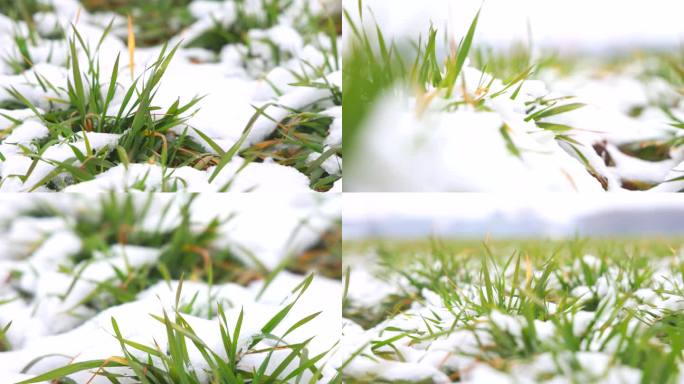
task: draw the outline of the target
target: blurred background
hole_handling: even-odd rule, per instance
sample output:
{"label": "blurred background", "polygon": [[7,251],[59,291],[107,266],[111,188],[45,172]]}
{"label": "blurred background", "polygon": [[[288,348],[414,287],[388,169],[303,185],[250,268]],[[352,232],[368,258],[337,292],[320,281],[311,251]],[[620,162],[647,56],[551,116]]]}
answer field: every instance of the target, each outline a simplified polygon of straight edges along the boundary
{"label": "blurred background", "polygon": [[428,236],[468,238],[479,239],[489,236],[496,239],[536,238],[540,237],[559,238],[579,236],[606,237],[661,235],[671,237],[684,236],[684,196],[671,194],[654,196],[642,194],[541,194],[535,195],[408,193],[354,193],[343,195],[343,233],[345,241],[382,238],[389,239],[423,239]]}
{"label": "blurred background", "polygon": [[[536,45],[568,52],[580,50],[593,50],[599,52],[607,47],[632,49],[636,46],[661,47],[680,45],[684,36],[684,23],[680,22],[684,9],[684,2],[676,0],[655,0],[646,2],[635,0],[604,0],[600,1],[584,0],[567,1],[557,0],[520,0],[516,1],[500,0],[426,0],[418,2],[406,1],[364,0],[363,7],[371,10],[385,36],[410,37],[425,34],[431,23],[440,30],[447,26],[450,34],[461,39],[478,9],[482,8],[475,44],[484,43],[506,47],[515,42],[528,41],[531,35]],[[352,16],[357,17],[357,0],[343,0],[343,4]]]}

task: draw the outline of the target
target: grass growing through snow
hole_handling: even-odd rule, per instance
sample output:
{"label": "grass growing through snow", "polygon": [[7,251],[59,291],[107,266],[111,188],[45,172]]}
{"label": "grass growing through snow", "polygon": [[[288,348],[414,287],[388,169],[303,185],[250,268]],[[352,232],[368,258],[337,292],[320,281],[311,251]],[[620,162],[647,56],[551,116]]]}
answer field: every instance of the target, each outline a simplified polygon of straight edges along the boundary
{"label": "grass growing through snow", "polygon": [[194,20],[188,9],[191,0],[82,0],[85,9],[92,12],[105,11],[112,11],[124,15],[131,15],[134,21],[136,40],[140,46],[151,46],[163,43],[191,24]]}
{"label": "grass growing through snow", "polygon": [[[191,219],[193,203],[203,195],[193,195],[180,207],[177,217],[172,211],[173,199],[164,208],[165,214],[151,223],[150,212],[156,195],[150,194],[143,198],[134,195],[109,193],[101,196],[98,209],[85,211],[64,219],[72,223],[69,227],[77,237],[81,239],[82,246],[79,252],[70,256],[70,263],[60,266],[60,272],[72,277],[71,289],[63,293],[62,298],[66,299],[74,286],[82,277],[82,273],[90,264],[99,260],[98,255],[107,255],[115,245],[131,245],[159,249],[161,255],[155,264],[124,268],[113,268],[115,273],[112,278],[96,282],[96,287],[73,308],[83,305],[98,311],[135,300],[137,294],[159,282],[185,277],[193,281],[203,281],[211,285],[229,282],[245,285],[259,279],[273,279],[283,270],[304,274],[314,271],[332,278],[340,278],[341,250],[341,228],[338,224],[317,244],[302,254],[296,254],[284,260],[278,268],[269,269],[249,250],[242,250],[254,261],[250,266],[230,248],[217,246],[215,242],[219,239],[221,226],[232,220],[234,216],[217,217],[200,226]],[[58,212],[46,205],[25,213],[32,217],[60,217]],[[21,274],[13,274],[8,284],[21,279]],[[164,224],[167,220],[174,225]]]}
{"label": "grass growing through snow", "polygon": [[[248,32],[253,29],[267,29],[276,25],[279,19],[279,15],[292,5],[293,1],[269,0],[262,1],[262,8],[256,10],[252,9],[246,4],[247,0],[236,0],[234,3],[236,15],[235,21],[225,26],[221,21],[216,20],[213,28],[209,29],[188,43],[188,47],[199,47],[211,50],[218,53],[225,45],[234,44],[243,44],[248,46],[250,42]],[[277,47],[273,46],[273,52],[278,59],[279,56]]]}
{"label": "grass growing through snow", "polygon": [[38,12],[48,11],[52,9],[50,5],[38,0],[0,0],[0,13],[13,19],[27,21],[28,23],[32,22],[33,15]]}
{"label": "grass growing through snow", "polygon": [[[358,24],[347,8],[343,11],[351,32],[350,46],[344,57],[343,83],[348,95],[344,103],[345,135],[344,141],[352,147],[365,118],[369,115],[378,99],[396,84],[418,90],[416,101],[416,111],[419,116],[426,110],[435,98],[442,98],[448,101],[443,111],[450,111],[465,107],[483,111],[490,110],[485,105],[486,100],[501,97],[517,98],[523,83],[548,62],[531,63],[529,50],[520,49],[515,60],[502,64],[503,59],[482,47],[473,47],[480,11],[475,15],[465,35],[458,43],[445,38],[444,45],[452,47],[445,57],[440,57],[440,43],[438,31],[432,26],[427,34],[408,44],[386,39],[381,29],[376,23],[369,21],[364,13],[363,0],[358,0]],[[582,106],[578,103],[565,103],[560,99],[546,100],[541,98],[529,104],[529,120],[534,120],[538,127],[558,133],[557,139],[567,141],[567,136],[561,134],[573,128],[537,121],[541,118],[567,112]],[[474,56],[474,61],[485,74],[480,79],[473,94],[469,94],[462,72],[468,56]],[[496,78],[488,74],[489,64],[495,73],[505,74],[502,87],[498,89],[490,89]],[[506,125],[501,128],[503,138],[509,143],[509,148],[514,155],[519,156],[521,150],[516,147],[507,135]]]}
{"label": "grass growing through snow", "polygon": [[[341,174],[330,174],[322,167],[322,163],[333,156],[344,157],[342,148],[326,146],[325,141],[329,133],[333,118],[323,113],[323,104],[330,103],[341,107],[343,102],[341,89],[327,80],[325,75],[340,70],[340,59],[337,45],[338,33],[333,22],[330,18],[327,24],[326,37],[327,41],[318,43],[324,55],[323,65],[316,66],[306,60],[302,60],[301,71],[289,71],[295,76],[296,80],[292,85],[308,88],[329,90],[330,94],[329,98],[317,102],[301,110],[291,110],[287,117],[278,123],[276,131],[265,140],[241,152],[242,156],[260,161],[270,157],[280,164],[292,166],[309,177],[311,188],[318,191],[327,191],[341,178]],[[277,94],[281,95],[282,91],[274,87]],[[322,44],[328,44],[331,48],[325,49]],[[268,117],[268,111],[264,111],[263,115]]]}
{"label": "grass growing through snow", "polygon": [[[645,239],[641,240],[595,240],[577,239],[572,241],[450,242],[395,243],[352,245],[355,250],[378,249],[378,274],[398,287],[397,294],[382,305],[385,310],[379,318],[368,318],[369,311],[354,307],[352,298],[348,298],[344,310],[346,316],[369,328],[384,329],[356,359],[399,362],[407,361],[403,348],[415,348],[417,354],[429,350],[432,343],[444,342],[451,336],[458,340],[471,340],[453,344],[438,367],[455,382],[478,364],[486,364],[515,378],[541,382],[563,376],[573,382],[599,382],[608,378],[613,367],[623,366],[639,369],[638,383],[675,383],[682,378],[681,368],[684,358],[684,317],[681,304],[684,299],[684,262],[681,253],[682,240]],[[606,366],[591,367],[580,357],[589,352],[606,355]],[[346,383],[386,382],[370,377],[347,376]],[[535,368],[534,361],[548,355],[553,362],[550,368]],[[451,368],[448,360],[451,355],[463,357],[460,370]],[[406,301],[423,310],[409,310]],[[391,323],[393,316],[403,321]],[[394,324],[404,324],[399,329]]]}
{"label": "grass growing through snow", "polygon": [[[131,85],[122,85],[119,61],[127,58],[117,58],[111,73],[101,73],[98,53],[102,43],[112,29],[114,21],[107,25],[97,47],[88,46],[74,26],[69,46],[70,83],[64,88],[55,86],[38,73],[34,78],[45,93],[55,94],[48,99],[48,109],[45,113],[14,88],[7,90],[15,99],[2,103],[1,107],[9,109],[30,108],[50,130],[50,137],[35,141],[35,150],[22,146],[22,151],[34,161],[26,174],[12,175],[26,181],[40,161],[55,166],[54,171],[30,187],[32,191],[44,186],[58,190],[72,183],[91,180],[97,175],[118,164],[141,163],[160,164],[164,170],[161,191],[173,191],[181,188],[186,182],[176,177],[169,168],[188,166],[203,170],[216,164],[216,170],[210,177],[212,181],[224,166],[237,155],[245,157],[245,164],[270,158],[283,165],[294,167],[309,178],[311,188],[326,192],[342,175],[329,173],[320,165],[332,156],[342,156],[342,148],[329,148],[324,143],[333,119],[322,113],[326,104],[341,105],[341,89],[321,79],[326,74],[340,69],[336,40],[341,32],[336,18],[315,19],[307,10],[302,18],[302,32],[308,36],[306,41],[316,46],[324,56],[323,64],[315,65],[303,59],[300,71],[290,70],[296,79],[295,86],[330,90],[330,98],[291,112],[286,118],[278,122],[278,130],[264,141],[240,151],[241,144],[250,133],[254,119],[246,126],[239,142],[228,150],[220,149],[211,139],[200,134],[217,153],[212,153],[188,137],[187,119],[198,109],[200,98],[194,98],[182,105],[179,100],[164,112],[154,104],[154,98],[165,71],[180,45],[172,47],[164,46],[157,60]],[[158,16],[169,22],[180,9],[187,11],[187,2],[166,1],[144,2],[124,0],[120,2],[87,1],[86,6],[95,11],[122,6],[118,11],[130,10],[141,17],[131,19],[133,29],[145,30],[154,25],[152,21]],[[22,36],[18,31],[14,40],[19,56],[4,58],[18,74],[32,67],[29,49],[38,37],[34,28],[29,28],[29,36]],[[238,34],[245,41],[249,28],[256,28],[264,17],[268,25],[276,25],[279,19],[278,12],[291,6],[291,2],[268,1],[250,17],[256,21],[244,25]],[[86,137],[85,149],[68,144],[83,139],[82,131],[118,134],[122,136],[115,148],[91,149]],[[47,150],[65,141],[74,156],[61,162],[43,157]],[[151,44],[150,40],[160,42],[166,39],[129,31],[129,47]],[[276,65],[289,58],[274,54]],[[264,108],[256,108],[254,118],[265,113]],[[85,53],[86,63],[78,58],[81,51]],[[238,1],[237,7],[245,12],[245,5]],[[136,185],[142,188],[146,184],[144,178]],[[232,183],[228,182],[220,190],[227,190]],[[263,42],[271,45],[277,51],[274,42]],[[220,46],[238,42],[226,41]],[[237,23],[247,22],[241,18]],[[279,96],[282,91],[274,89]]]}
{"label": "grass growing through snow", "polygon": [[[308,334],[300,340],[293,339],[293,332],[300,332],[321,314],[314,309],[294,319],[292,311],[312,283],[317,266],[316,259],[340,258],[341,235],[338,226],[303,254],[293,254],[278,267],[270,270],[261,266],[247,267],[225,248],[214,243],[219,237],[218,226],[224,224],[223,220],[206,220],[201,227],[190,215],[197,200],[207,196],[193,194],[184,205],[170,197],[168,205],[159,202],[160,195],[150,194],[146,197],[114,193],[100,196],[98,207],[77,205],[69,209],[43,201],[17,213],[17,219],[44,219],[65,224],[61,231],[73,232],[80,240],[82,250],[72,255],[54,271],[74,277],[69,290],[56,298],[66,299],[89,263],[101,260],[99,253],[107,259],[107,251],[119,245],[136,245],[160,250],[161,255],[154,265],[120,268],[113,277],[99,283],[87,297],[76,305],[98,312],[110,306],[133,301],[139,292],[161,281],[180,278],[174,306],[153,316],[166,333],[169,342],[159,339],[147,346],[123,336],[136,330],[120,328],[117,319],[112,319],[112,336],[121,344],[121,352],[100,360],[74,363],[43,374],[27,382],[73,383],[66,375],[87,370],[87,376],[100,376],[114,383],[129,381],[144,383],[247,383],[314,383],[321,378],[322,361],[330,351],[312,353],[308,347],[312,339]],[[284,269],[301,274],[301,281],[273,312],[272,316],[253,319],[247,324],[248,312],[210,294],[207,299],[182,292],[183,280],[204,282],[210,285],[231,282],[245,285],[260,278],[266,286]],[[204,340],[206,333],[192,327],[197,315],[216,323],[216,334]],[[0,351],[13,350],[4,336],[12,325],[3,323],[0,327]],[[30,255],[50,236],[38,237],[17,260]],[[11,273],[7,285],[18,290],[20,273]],[[124,375],[111,367],[127,367],[131,370]],[[30,292],[20,292],[22,298],[31,303]],[[206,369],[197,367],[199,355],[205,361]],[[30,362],[31,366],[50,356],[41,356]],[[340,259],[329,269],[339,268]],[[229,214],[224,220],[233,220]]]}
{"label": "grass growing through snow", "polygon": [[[188,126],[179,132],[172,129],[183,125],[200,99],[195,97],[189,103],[181,104],[179,99],[164,112],[159,112],[153,101],[163,76],[178,47],[163,47],[157,59],[148,69],[146,74],[137,78],[126,90],[120,104],[115,109],[113,101],[120,85],[118,81],[120,65],[118,56],[109,75],[101,73],[98,54],[101,44],[110,30],[111,23],[95,47],[90,47],[73,27],[74,36],[69,42],[70,78],[66,89],[56,87],[45,78],[36,73],[36,79],[45,92],[52,91],[58,96],[50,101],[51,108],[43,112],[13,87],[7,91],[33,112],[49,130],[49,136],[39,142],[37,152],[24,148],[27,155],[33,159],[33,164],[25,175],[20,175],[20,179],[27,180],[38,162],[42,161],[52,164],[56,169],[30,188],[34,190],[44,185],[54,188],[63,187],[56,184],[55,178],[62,173],[68,173],[74,181],[92,180],[96,175],[120,163],[150,162],[160,164],[163,168],[187,165],[203,168],[213,163],[206,158],[212,156],[187,137]],[[64,161],[49,160],[42,156],[50,147],[66,142],[81,141],[85,142],[84,150],[74,145],[68,145],[74,156]],[[87,135],[80,132],[94,132],[120,135],[115,152],[108,147],[96,149],[91,147]],[[87,57],[87,63],[81,63],[78,53],[81,49]]]}
{"label": "grass growing through snow", "polygon": [[[66,299],[77,282],[82,278],[81,274],[90,264],[99,260],[98,255],[107,255],[114,245],[134,245],[160,249],[159,261],[153,265],[146,265],[135,268],[117,268],[112,265],[115,273],[113,278],[95,282],[96,287],[73,308],[83,305],[98,311],[135,300],[138,293],[161,281],[181,278],[185,273],[195,280],[213,283],[234,282],[245,284],[256,278],[268,274],[268,269],[248,267],[228,249],[216,247],[213,243],[219,235],[218,228],[226,219],[215,218],[202,227],[191,221],[190,214],[193,201],[199,195],[194,195],[180,209],[180,216],[173,227],[144,228],[144,223],[149,220],[149,211],[155,195],[150,194],[143,199],[138,199],[132,195],[119,195],[112,193],[101,196],[99,209],[80,213],[74,218],[71,230],[82,240],[81,251],[70,256],[70,264],[60,265],[60,272],[70,275],[73,280],[69,290],[63,293],[62,298]],[[60,217],[51,207],[46,206],[41,209],[27,214],[42,217]],[[170,200],[164,211],[169,212],[173,200]],[[172,220],[175,218],[164,216],[160,220]],[[14,275],[18,280],[22,275]]]}
{"label": "grass growing through snow", "polygon": [[[473,35],[477,34],[478,15],[474,15],[471,25],[460,42],[441,37],[441,32],[431,28],[426,34],[411,41],[396,41],[387,39],[362,1],[358,1],[358,9],[345,9],[349,35],[348,49],[345,53],[344,86],[348,93],[344,108],[345,122],[344,141],[353,153],[359,130],[364,127],[364,121],[383,97],[405,97],[409,105],[413,105],[418,118],[428,112],[443,113],[462,111],[501,111],[491,107],[495,98],[521,100],[521,91],[527,81],[541,79],[549,84],[569,84],[586,91],[581,85],[583,81],[608,86],[611,78],[633,85],[640,100],[630,100],[631,106],[618,108],[618,112],[635,124],[651,125],[650,119],[670,122],[672,127],[680,129],[684,126],[679,108],[684,81],[681,52],[666,52],[654,49],[609,52],[598,55],[556,53],[543,48],[533,49],[531,36],[528,44],[518,43],[506,51],[473,44]],[[603,132],[601,127],[589,129],[585,126],[573,126],[558,122],[560,115],[572,112],[586,105],[570,97],[558,97],[549,95],[525,99],[526,122],[551,133],[563,150],[579,161],[604,189],[609,189],[610,173],[622,166],[618,155],[610,156],[610,151],[618,150],[624,155],[651,163],[677,159],[683,141],[680,133],[663,129],[651,139],[635,138],[633,142],[609,143],[617,148],[608,148],[598,140],[591,144],[578,141],[582,130],[599,135]],[[504,123],[499,130],[510,154],[527,161],[525,155],[534,151],[517,144],[511,128]],[[621,187],[627,189],[646,190],[658,185],[644,177],[620,178]],[[470,76],[467,85],[461,61],[467,57],[471,59],[470,66],[484,73],[479,80]],[[603,158],[606,171],[600,168],[596,156]],[[683,177],[677,177],[666,181],[681,181]],[[579,122],[590,113],[576,117]]]}
{"label": "grass growing through snow", "polygon": [[357,9],[359,20],[358,26],[348,9],[344,9],[344,16],[351,31],[350,46],[344,56],[343,84],[348,96],[344,105],[345,137],[344,142],[352,145],[363,121],[367,117],[378,98],[396,83],[407,83],[418,88],[423,94],[441,92],[444,98],[450,99],[459,84],[459,77],[471,47],[480,13],[475,15],[466,35],[458,44],[454,44],[451,52],[441,63],[437,56],[437,30],[431,27],[425,42],[420,38],[409,50],[394,41],[387,41],[380,27],[376,23],[370,33],[365,17],[363,1],[359,0]]}
{"label": "grass growing through snow", "polygon": [[[244,60],[248,71],[260,71],[264,72],[292,58],[292,52],[285,50],[268,36],[253,32],[267,30],[280,24],[287,13],[291,13],[295,4],[294,0],[261,0],[259,6],[255,8],[255,2],[247,0],[236,0],[232,2],[236,16],[228,22],[216,19],[213,26],[187,42],[186,46],[202,48],[218,53],[227,45],[236,45]],[[300,34],[306,43],[316,39],[316,35],[325,30],[329,19],[314,14],[307,5],[302,9],[298,8],[292,25]],[[268,55],[264,56],[264,48],[268,51]]]}
{"label": "grass growing through snow", "polygon": [[[168,345],[164,349],[160,345],[148,346],[124,338],[116,320],[112,317],[112,329],[121,346],[121,355],[110,357],[104,360],[93,360],[71,364],[19,383],[26,384],[52,380],[63,380],[67,375],[83,371],[93,371],[93,377],[100,376],[108,378],[111,383],[119,383],[123,377],[145,383],[178,383],[197,384],[206,382],[232,384],[253,383],[288,383],[292,382],[315,383],[322,375],[317,364],[328,352],[309,357],[306,348],[311,339],[295,344],[287,343],[284,339],[292,332],[304,326],[320,313],[314,313],[299,320],[278,337],[272,333],[281,324],[311,283],[314,275],[310,275],[292,291],[293,298],[270,319],[265,319],[258,333],[242,344],[238,342],[241,335],[244,312],[240,312],[234,327],[230,328],[224,311],[220,304],[217,308],[221,338],[223,351],[214,350],[198,336],[180,311],[181,283],[176,296],[176,309],[171,318],[166,312],[162,317],[151,315],[165,327]],[[197,372],[192,366],[188,349],[194,347],[199,351],[209,367],[204,373]],[[243,358],[253,354],[266,355],[261,363],[250,371],[238,365]],[[132,372],[125,374],[106,371],[110,367],[128,367]],[[274,354],[287,351],[276,365],[270,364]],[[261,341],[270,341],[272,346],[264,347]],[[148,357],[139,358],[141,353]]]}

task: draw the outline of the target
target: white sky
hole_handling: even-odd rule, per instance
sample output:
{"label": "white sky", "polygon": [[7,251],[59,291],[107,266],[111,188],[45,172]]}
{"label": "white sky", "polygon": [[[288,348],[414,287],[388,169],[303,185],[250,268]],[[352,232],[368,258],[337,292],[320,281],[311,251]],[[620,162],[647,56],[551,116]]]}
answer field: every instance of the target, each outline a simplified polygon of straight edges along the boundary
{"label": "white sky", "polygon": [[497,211],[511,214],[534,210],[539,215],[556,222],[563,222],[579,214],[612,207],[648,208],[678,206],[684,206],[684,195],[674,194],[623,193],[605,194],[555,194],[519,195],[462,193],[349,193],[343,195],[343,220],[355,220],[367,218],[378,218],[399,215],[434,218],[447,217],[458,217],[473,218],[489,215]]}
{"label": "white sky", "polygon": [[[477,9],[482,5],[482,10],[476,38],[495,44],[507,45],[514,41],[527,41],[528,21],[536,44],[555,47],[564,50],[583,48],[597,49],[606,46],[621,46],[632,47],[643,44],[678,45],[684,41],[684,1],[678,0],[485,0],[363,0],[365,7],[372,9],[385,34],[415,36],[421,33],[425,34],[431,21],[441,30],[446,25],[457,26],[451,29],[460,38],[466,31]],[[342,0],[351,15],[357,15],[357,0]]]}

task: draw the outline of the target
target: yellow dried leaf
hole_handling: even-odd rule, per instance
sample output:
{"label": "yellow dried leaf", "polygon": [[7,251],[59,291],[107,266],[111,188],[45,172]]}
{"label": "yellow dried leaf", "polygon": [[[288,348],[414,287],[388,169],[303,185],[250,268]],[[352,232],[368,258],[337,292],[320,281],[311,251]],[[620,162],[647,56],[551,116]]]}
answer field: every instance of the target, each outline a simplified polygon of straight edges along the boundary
{"label": "yellow dried leaf", "polygon": [[531,262],[528,254],[526,252],[525,257],[526,279],[526,287],[529,287],[530,285],[533,273],[532,268]]}

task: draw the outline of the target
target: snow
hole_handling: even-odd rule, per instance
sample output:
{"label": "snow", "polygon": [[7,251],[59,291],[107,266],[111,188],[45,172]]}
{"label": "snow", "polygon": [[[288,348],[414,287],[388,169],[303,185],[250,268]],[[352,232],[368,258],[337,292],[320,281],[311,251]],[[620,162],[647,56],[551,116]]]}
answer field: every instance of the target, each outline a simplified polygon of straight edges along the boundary
{"label": "snow", "polygon": [[[9,156],[3,165],[0,175],[4,181],[0,188],[6,192],[27,192],[39,187],[44,178],[56,168],[56,164],[74,157],[74,150],[84,154],[88,153],[88,149],[95,151],[102,149],[113,149],[120,135],[91,132],[87,133],[80,132],[74,136],[77,141],[60,143],[49,147],[42,154],[40,162],[34,163],[32,159],[22,154],[16,154]],[[27,174],[25,181],[21,178]]]}
{"label": "snow", "polygon": [[[268,192],[277,190],[305,192],[308,188],[309,182],[308,178],[294,168],[283,166],[272,161],[266,161],[262,163],[249,163],[245,167],[242,160],[233,160],[220,172],[214,183],[218,186],[224,186],[229,184],[229,190],[237,192]],[[215,171],[213,167],[207,170],[207,174],[211,174]]]}
{"label": "snow", "polygon": [[578,337],[585,333],[593,320],[594,322],[594,314],[589,312],[583,311],[578,311],[573,318],[573,334]]}
{"label": "snow", "polygon": [[11,134],[4,139],[3,144],[28,144],[35,139],[39,139],[48,135],[48,129],[42,124],[38,122],[28,120],[30,121],[25,121],[20,125],[14,128]]}
{"label": "snow", "polygon": [[325,144],[335,148],[341,148],[342,144],[342,107],[334,107],[324,111],[324,114],[328,114],[329,116],[334,118],[328,138],[326,140]]}
{"label": "snow", "polygon": [[501,330],[510,334],[515,337],[520,337],[522,334],[522,328],[519,320],[495,310],[490,315],[490,319],[495,326]]}
{"label": "snow", "polygon": [[82,193],[93,192],[118,191],[126,191],[133,190],[136,185],[143,181],[146,190],[162,190],[162,185],[163,175],[170,174],[168,183],[172,183],[176,182],[180,186],[188,185],[187,192],[196,192],[209,190],[206,173],[189,167],[181,167],[167,172],[158,165],[148,164],[130,164],[127,166],[120,164],[98,175],[92,180],[68,186],[64,190],[64,192]]}
{"label": "snow", "polygon": [[480,383],[484,382],[496,384],[506,384],[513,383],[513,380],[506,375],[485,364],[477,364],[473,369],[469,371],[465,378],[464,383]]}
{"label": "snow", "polygon": [[244,195],[238,200],[229,195],[218,195],[213,199],[197,201],[193,213],[196,217],[211,216],[216,214],[216,204],[220,203],[232,216],[221,229],[222,236],[218,241],[219,245],[228,247],[247,263],[254,263],[253,256],[261,263],[269,268],[275,268],[283,258],[299,253],[315,244],[325,230],[329,229],[342,213],[337,199],[326,199],[319,201],[312,196],[293,193],[282,196],[278,194],[259,194],[255,197]]}
{"label": "snow", "polygon": [[137,185],[142,181],[147,191],[161,191],[166,186],[175,185],[188,192],[207,192],[218,191],[225,188],[230,192],[239,192],[272,191],[276,189],[291,192],[310,192],[308,178],[294,168],[281,165],[269,160],[262,163],[249,163],[245,165],[243,159],[236,159],[227,164],[212,184],[208,181],[216,168],[211,167],[204,171],[189,167],[181,167],[173,169],[164,169],[158,165],[148,164],[140,164],[118,165],[98,175],[92,180],[83,182],[66,187],[63,191],[82,193],[96,191],[126,191],[138,189]]}
{"label": "snow", "polygon": [[[523,192],[542,190],[561,192],[596,192],[601,190],[600,184],[586,172],[583,166],[572,158],[551,138],[544,132],[525,132],[525,126],[519,128],[507,121],[505,115],[492,112],[459,111],[451,113],[416,115],[414,101],[407,101],[391,92],[366,125],[369,129],[361,136],[359,152],[350,162],[349,191],[471,191],[488,192],[501,190],[504,186],[508,189]],[[529,150],[523,153],[523,159],[518,159],[509,150],[500,131],[504,122],[512,129],[511,136],[516,145]],[[523,122],[518,114],[516,122]]]}
{"label": "snow", "polygon": [[391,285],[377,278],[364,269],[353,269],[350,276],[350,281],[355,282],[348,288],[347,297],[356,305],[358,305],[362,308],[377,308],[389,295],[397,293],[396,289]]}

